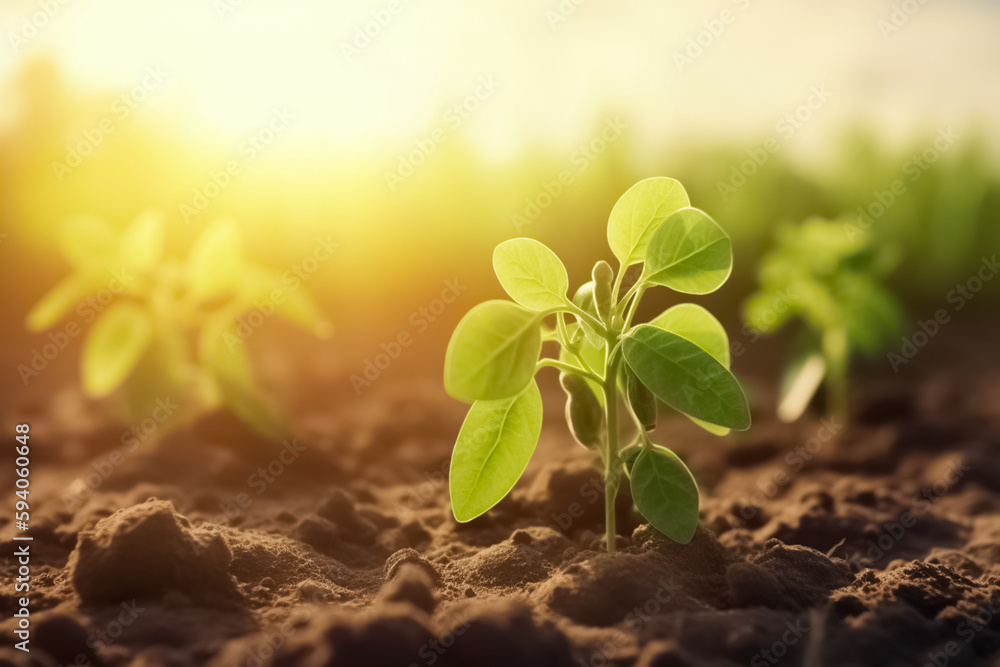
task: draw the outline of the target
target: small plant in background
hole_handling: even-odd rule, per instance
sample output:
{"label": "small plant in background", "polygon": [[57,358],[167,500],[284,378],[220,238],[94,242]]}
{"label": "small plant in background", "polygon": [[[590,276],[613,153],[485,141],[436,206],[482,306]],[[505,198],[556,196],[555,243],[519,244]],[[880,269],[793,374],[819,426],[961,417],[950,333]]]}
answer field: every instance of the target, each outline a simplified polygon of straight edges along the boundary
{"label": "small plant in background", "polygon": [[803,413],[821,384],[825,383],[826,411],[833,416],[847,417],[848,363],[854,352],[875,353],[901,331],[902,315],[899,304],[884,286],[882,280],[898,263],[899,253],[892,245],[876,243],[871,234],[852,234],[843,222],[810,219],[797,226],[787,226],[778,230],[775,248],[761,260],[759,272],[760,289],[748,298],[744,306],[744,316],[751,329],[765,334],[774,332],[791,319],[799,317],[805,324],[783,378],[778,414],[783,421],[794,421]]}
{"label": "small plant in background", "polygon": [[150,210],[137,218],[119,234],[105,220],[89,217],[73,219],[61,227],[56,240],[74,271],[47,293],[28,315],[27,327],[35,332],[47,329],[75,310],[90,327],[82,346],[81,383],[87,397],[100,398],[116,395],[124,419],[137,420],[147,416],[157,400],[169,397],[189,416],[209,407],[224,405],[264,435],[276,437],[282,433],[280,421],[261,396],[236,322],[263,302],[274,306],[274,313],[298,324],[324,338],[333,332],[315,301],[304,289],[289,289],[278,271],[253,263],[244,255],[240,232],[235,222],[224,218],[207,226],[195,240],[185,261],[165,256],[165,221],[160,213]]}
{"label": "small plant in background", "polygon": [[[608,224],[608,242],[620,265],[617,275],[605,260],[594,265],[591,278],[569,299],[567,270],[557,256],[541,242],[522,238],[503,242],[494,252],[493,265],[500,282],[513,301],[488,301],[473,308],[456,327],[445,356],[445,388],[451,396],[473,404],[459,433],[452,457],[449,484],[453,514],[462,523],[488,511],[508,493],[526,468],[540,436],[543,401],[533,376],[547,365],[560,370],[560,383],[567,394],[566,417],[575,440],[596,453],[605,480],[607,552],[615,551],[615,500],[623,474],[628,479],[637,509],[659,532],[680,543],[690,542],[698,525],[699,491],[690,471],[672,451],[649,440],[657,421],[657,398],[716,435],[750,428],[750,411],[743,391],[729,368],[729,343],[723,327],[706,309],[690,303],[672,307],[646,324],[632,325],[638,304],[648,287],[664,286],[685,294],[707,294],[721,287],[732,270],[732,246],[728,235],[705,212],[692,208],[681,184],[670,178],[651,178],[632,186],[613,207]],[[620,443],[619,399],[635,426],[635,437],[623,447]],[[625,271],[638,263],[642,269],[637,281],[622,294]],[[557,357],[539,356],[547,340],[560,345]]]}

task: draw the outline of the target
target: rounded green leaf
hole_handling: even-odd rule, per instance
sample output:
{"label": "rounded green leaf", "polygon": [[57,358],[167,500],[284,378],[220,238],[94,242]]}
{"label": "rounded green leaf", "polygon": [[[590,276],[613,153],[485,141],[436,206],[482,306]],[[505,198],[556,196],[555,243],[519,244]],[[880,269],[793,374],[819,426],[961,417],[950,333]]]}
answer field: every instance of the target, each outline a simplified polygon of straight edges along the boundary
{"label": "rounded green leaf", "polygon": [[560,307],[565,303],[568,286],[568,276],[564,266],[555,253],[543,244],[532,239],[518,238],[501,243],[495,250],[493,256],[493,266],[499,280],[506,291],[513,299],[525,307],[540,311]]}
{"label": "rounded green leaf", "polygon": [[730,352],[728,335],[720,322],[705,308],[696,304],[685,303],[672,306],[648,323],[684,337],[696,344],[728,368],[730,364]]}
{"label": "rounded green leaf", "polygon": [[42,298],[32,309],[27,316],[27,327],[32,331],[39,331],[49,328],[65,315],[87,295],[89,291],[87,281],[78,273],[74,273],[60,282],[46,294]]}
{"label": "rounded green leaf", "polygon": [[690,542],[696,532],[699,516],[699,492],[694,477],[681,460],[671,451],[655,444],[652,449],[643,449],[633,461],[630,471],[631,492],[639,513],[656,529],[670,539],[682,544]]}
{"label": "rounded green leaf", "polygon": [[654,431],[657,425],[658,412],[655,397],[645,385],[640,381],[626,364],[625,370],[626,378],[625,383],[627,400],[633,413],[640,423],[645,431]]}
{"label": "rounded green leaf", "polygon": [[195,241],[188,258],[189,284],[192,297],[199,301],[205,301],[236,291],[242,282],[244,266],[241,233],[235,222],[229,219],[220,219],[210,224]]}
{"label": "rounded green leaf", "polygon": [[780,290],[762,289],[749,296],[743,305],[744,320],[751,329],[758,333],[765,334],[774,332],[795,314],[796,304],[788,298],[788,290]]}
{"label": "rounded green leaf", "polygon": [[722,437],[728,435],[732,429],[710,423],[706,421],[695,418],[688,415],[684,415],[687,417],[695,424],[714,435]]}
{"label": "rounded green leaf", "polygon": [[94,324],[89,333],[82,351],[82,383],[86,395],[96,398],[106,396],[125,380],[149,344],[152,334],[152,326],[149,316],[142,307],[133,303],[123,302],[111,305]]}
{"label": "rounded green leaf", "polygon": [[274,412],[265,402],[259,394],[244,342],[235,333],[232,326],[236,313],[232,308],[215,313],[210,316],[199,334],[198,344],[199,360],[210,373],[216,384],[222,401],[236,415],[263,436],[276,439],[281,437],[285,432]]}
{"label": "rounded green leaf", "polygon": [[57,228],[55,238],[58,245],[64,256],[76,267],[84,267],[107,263],[112,260],[116,247],[116,232],[108,222],[95,216],[78,216],[67,220]]}
{"label": "rounded green leaf", "polygon": [[320,303],[304,286],[293,288],[286,285],[280,272],[265,267],[249,266],[244,269],[244,285],[240,296],[245,302],[247,310],[253,309],[253,303],[258,300],[272,300],[276,305],[274,315],[301,327],[322,339],[329,339],[334,334],[334,325],[328,320]]}
{"label": "rounded green leaf", "polygon": [[[687,303],[673,306],[649,323],[682,336],[693,342],[710,354],[727,368],[730,368],[730,353],[728,336],[720,322],[706,309],[699,305]],[[724,436],[728,434],[730,429],[716,425],[685,415],[697,425],[715,435]]]}
{"label": "rounded green leaf", "polygon": [[697,419],[720,426],[737,430],[746,430],[750,425],[750,413],[748,403],[738,381],[728,368],[696,344],[679,335],[651,325],[639,325],[630,332],[623,342],[623,352],[628,365],[639,379],[657,398],[671,407]]}
{"label": "rounded green leaf", "polygon": [[446,352],[444,382],[446,391],[453,397],[467,402],[507,398],[519,393],[529,383],[535,372],[535,366],[541,351],[541,315],[511,302],[495,300],[479,304],[467,313],[455,329]]}
{"label": "rounded green leaf", "polygon": [[293,291],[288,291],[285,296],[285,301],[276,309],[276,314],[293,323],[297,324],[321,339],[328,339],[332,337],[335,330],[334,326],[327,318],[321,305],[313,295],[304,289]]}
{"label": "rounded green leaf", "polygon": [[165,242],[165,222],[162,212],[154,210],[148,210],[135,219],[125,230],[119,243],[119,250],[122,264],[128,268],[141,272],[150,272],[163,257]]}
{"label": "rounded green leaf", "polygon": [[661,223],[678,210],[690,205],[689,199],[682,185],[674,179],[662,177],[655,177],[638,182],[626,191],[616,203],[610,215],[608,227],[608,241],[613,252],[624,267],[644,261],[648,244],[654,233]]}
{"label": "rounded green leaf", "polygon": [[660,225],[650,240],[646,251],[644,271],[642,280],[647,283],[665,286],[679,292],[690,294],[705,294],[715,291],[727,280],[732,269],[732,243],[725,231],[707,214],[695,208],[684,208],[673,214]]}
{"label": "rounded green leaf", "polygon": [[460,522],[467,522],[486,512],[495,505],[510,491],[525,469],[533,453],[540,434],[543,412],[541,395],[533,379],[518,395],[501,400],[478,401],[473,404],[461,428],[452,456],[449,475],[449,489],[454,516]]}
{"label": "rounded green leaf", "polygon": [[594,291],[595,289],[595,282],[592,280],[581,285],[577,290],[572,299],[572,302],[583,310],[596,317],[598,317],[595,301]]}
{"label": "rounded green leaf", "polygon": [[178,403],[178,410],[170,414],[166,423],[157,428],[154,437],[180,424],[197,412],[200,396],[196,395],[198,387],[189,356],[189,342],[187,334],[178,323],[161,320],[156,323],[149,343],[119,389],[123,418],[133,423],[146,419],[157,405],[156,400]]}

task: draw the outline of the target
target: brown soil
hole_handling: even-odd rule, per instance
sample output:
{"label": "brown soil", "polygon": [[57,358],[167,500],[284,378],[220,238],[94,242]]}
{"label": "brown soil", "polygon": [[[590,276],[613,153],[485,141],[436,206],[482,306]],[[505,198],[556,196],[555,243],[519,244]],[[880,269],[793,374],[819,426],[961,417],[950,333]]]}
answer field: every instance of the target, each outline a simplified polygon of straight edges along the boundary
{"label": "brown soil", "polygon": [[[225,414],[212,415],[151,445],[145,442],[118,464],[107,463],[121,428],[92,422],[75,430],[58,427],[76,400],[71,393],[34,409],[31,654],[14,651],[12,525],[5,525],[0,663],[22,665],[363,665],[367,666],[792,665],[988,665],[1000,647],[1000,522],[1000,365],[984,336],[927,355],[913,370],[887,377],[884,363],[857,380],[850,428],[809,418],[790,426],[773,421],[766,373],[741,372],[754,396],[755,427],[746,435],[723,442],[682,421],[663,419],[655,437],[685,456],[702,485],[703,527],[687,547],[670,543],[641,522],[625,493],[618,504],[619,556],[603,554],[603,496],[586,451],[571,442],[561,421],[562,406],[550,383],[545,425],[535,461],[509,497],[484,517],[463,526],[454,521],[447,506],[446,463],[465,408],[444,396],[438,378],[382,381],[361,399],[347,398],[297,418],[295,444],[265,442]],[[74,480],[112,470],[78,507],[65,495],[87,488]]]}

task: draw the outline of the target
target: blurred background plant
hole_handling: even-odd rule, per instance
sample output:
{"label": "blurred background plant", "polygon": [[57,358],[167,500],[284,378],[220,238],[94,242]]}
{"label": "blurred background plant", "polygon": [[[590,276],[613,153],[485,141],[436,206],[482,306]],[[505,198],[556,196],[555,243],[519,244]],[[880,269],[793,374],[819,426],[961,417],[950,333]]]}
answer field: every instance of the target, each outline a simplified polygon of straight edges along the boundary
{"label": "blurred background plant", "polygon": [[876,243],[873,235],[861,230],[851,221],[833,221],[811,218],[798,225],[788,225],[777,230],[775,247],[760,261],[759,269],[760,289],[748,298],[744,306],[744,318],[754,333],[771,334],[796,317],[802,321],[788,366],[782,379],[778,416],[785,421],[794,421],[804,412],[821,382],[826,386],[826,411],[832,416],[846,418],[848,406],[848,368],[851,355],[858,353],[875,354],[903,330],[903,313],[897,299],[883,286],[883,278],[899,265],[898,246],[889,242]]}
{"label": "blurred background plant", "polygon": [[130,422],[139,422],[164,403],[173,406],[160,435],[211,407],[224,405],[266,437],[279,437],[283,432],[282,422],[271,402],[259,390],[244,343],[265,318],[278,314],[325,338],[333,332],[313,297],[273,269],[255,263],[245,256],[238,226],[231,219],[220,219],[205,227],[184,259],[165,256],[165,226],[163,214],[152,209],[135,218],[119,235],[111,224],[97,217],[74,217],[58,228],[57,244],[74,269],[33,307],[26,320],[31,331],[47,330],[75,311],[89,327],[82,346],[80,372],[82,388],[88,397],[99,400],[113,395],[120,417]]}
{"label": "blurred background plant", "polygon": [[[363,372],[405,332],[413,341],[372,377],[436,376],[449,333],[472,304],[501,296],[487,262],[495,245],[516,235],[538,239],[564,259],[572,284],[584,283],[602,247],[579,241],[602,236],[609,206],[630,184],[661,173],[677,177],[708,215],[723,222],[734,243],[734,273],[722,290],[696,300],[717,315],[736,345],[745,344],[739,306],[757,286],[757,263],[774,243],[774,229],[809,218],[848,219],[876,244],[897,247],[900,263],[884,284],[917,317],[940,306],[946,294],[1000,247],[1000,84],[999,5],[968,0],[927,4],[887,38],[877,27],[891,14],[891,2],[721,3],[721,7],[672,3],[585,4],[554,25],[536,2],[516,0],[488,11],[472,3],[409,4],[357,54],[344,52],[384,3],[256,0],[220,13],[204,0],[149,0],[140,11],[124,11],[116,0],[75,0],[0,62],[0,230],[0,282],[7,286],[0,321],[11,368],[25,362],[45,337],[24,333],[24,315],[73,266],[50,249],[60,222],[86,211],[107,220],[117,234],[150,207],[163,212],[167,256],[184,257],[211,219],[232,218],[248,255],[270,266],[295,267],[318,237],[334,236],[343,251],[308,274],[308,288],[328,312],[352,314],[338,321],[335,347],[267,319],[245,347],[253,367],[299,413],[321,406],[313,397],[340,389],[348,400],[358,399],[349,377]],[[724,6],[737,18],[689,65],[678,67],[677,58]],[[17,388],[40,395],[80,384],[73,366],[56,359],[55,368]],[[772,369],[771,350],[791,342],[793,326],[732,360],[738,375],[753,364]],[[32,0],[16,0],[0,8],[0,32],[18,34],[38,9]],[[960,316],[988,318],[1000,299],[993,282]],[[678,301],[666,293],[648,295],[636,317],[646,321]],[[446,281],[463,286],[453,305],[435,303]]]}

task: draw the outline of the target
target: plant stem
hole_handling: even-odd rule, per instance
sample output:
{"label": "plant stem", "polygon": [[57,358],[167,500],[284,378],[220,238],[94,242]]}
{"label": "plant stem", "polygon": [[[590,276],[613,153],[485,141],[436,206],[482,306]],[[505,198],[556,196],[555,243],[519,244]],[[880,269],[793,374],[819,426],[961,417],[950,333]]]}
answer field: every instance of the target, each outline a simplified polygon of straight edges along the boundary
{"label": "plant stem", "polygon": [[822,343],[823,353],[827,369],[826,380],[826,408],[829,416],[846,419],[848,415],[847,382],[847,360],[848,356],[846,332],[841,326],[824,332]]}
{"label": "plant stem", "polygon": [[535,368],[536,372],[542,368],[548,366],[556,368],[563,371],[580,375],[597,383],[601,383],[604,381],[598,375],[591,373],[584,369],[562,361],[546,357],[542,357],[536,364]]}
{"label": "plant stem", "polygon": [[617,311],[620,315],[623,313],[630,297],[637,291],[645,286],[641,280],[637,280],[617,303]]}
{"label": "plant stem", "polygon": [[557,330],[561,347],[569,347],[569,336],[565,321],[565,317],[563,312],[557,312]]}
{"label": "plant stem", "polygon": [[[617,395],[617,360],[610,359],[603,385],[606,411],[606,439],[607,449],[605,457],[605,471],[604,476],[606,497],[605,504],[606,542],[609,556],[614,556],[616,545],[616,526],[615,503],[620,481],[620,463],[618,442]],[[609,346],[611,341],[609,337]]]}
{"label": "plant stem", "polygon": [[827,411],[830,417],[839,418],[846,418],[847,410],[846,383],[846,373],[843,369],[843,364],[838,360],[828,360],[828,370],[826,386],[826,397]]}
{"label": "plant stem", "polygon": [[591,325],[591,327],[601,335],[606,335],[609,333],[607,328],[603,322],[591,315],[574,304],[571,301],[567,300],[565,306],[568,311],[575,316]]}
{"label": "plant stem", "polygon": [[642,297],[646,288],[644,284],[642,287],[638,288],[629,308],[627,315],[624,320],[623,330],[628,331],[631,325],[632,320],[636,312],[638,304]]}
{"label": "plant stem", "polygon": [[619,304],[619,296],[621,285],[623,281],[625,273],[628,267],[620,263],[619,264],[619,268],[613,285],[612,294],[612,300],[616,305],[616,309]]}

